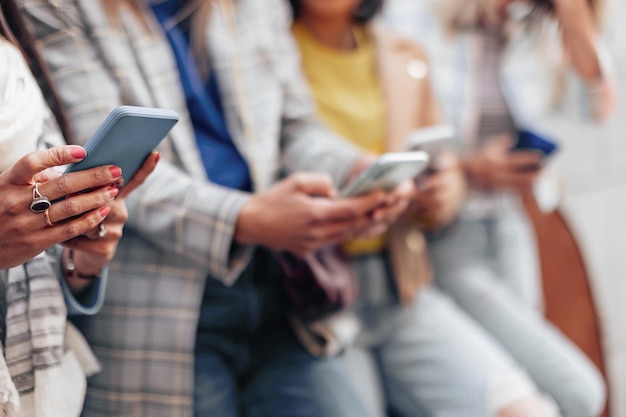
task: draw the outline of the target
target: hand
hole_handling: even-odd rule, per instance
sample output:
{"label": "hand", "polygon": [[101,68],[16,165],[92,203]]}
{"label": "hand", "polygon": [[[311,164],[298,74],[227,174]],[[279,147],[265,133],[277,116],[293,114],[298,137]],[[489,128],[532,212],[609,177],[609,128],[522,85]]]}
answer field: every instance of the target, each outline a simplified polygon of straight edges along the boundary
{"label": "hand", "polygon": [[424,225],[425,230],[433,231],[450,223],[456,216],[466,196],[467,186],[464,173],[457,155],[452,152],[447,152],[440,157],[436,164],[436,172],[418,181],[417,190],[413,198],[409,212],[412,219]]}
{"label": "hand", "polygon": [[513,142],[510,136],[506,135],[490,139],[479,152],[465,159],[465,171],[472,185],[483,189],[508,189],[522,191],[530,188],[539,174],[541,167],[541,156],[531,151],[510,151]]}
{"label": "hand", "polygon": [[[94,228],[83,235],[65,242],[66,250],[65,262],[67,258],[68,249],[74,250],[74,261],[76,272],[85,275],[100,275],[101,271],[110,261],[114,255],[118,244],[123,235],[124,226],[128,218],[128,212],[126,206],[126,197],[141,185],[154,170],[160,159],[160,154],[154,151],[146,160],[131,180],[124,186],[115,199],[106,206],[111,210],[102,225],[107,235],[99,237],[99,227]],[[66,281],[71,290],[76,293],[88,286],[90,282],[75,275],[66,276]]]}
{"label": "hand", "polygon": [[370,222],[366,223],[355,233],[354,237],[361,238],[366,238],[378,236],[384,234],[391,225],[402,215],[406,212],[415,193],[415,186],[413,181],[406,181],[391,191],[386,193],[382,193],[384,200],[383,204],[378,208],[371,212],[369,216]]}
{"label": "hand", "polygon": [[[64,146],[31,153],[21,159],[11,168],[0,174],[0,257],[0,269],[10,268],[22,264],[49,247],[80,235],[94,228],[106,218],[110,211],[107,206],[117,194],[117,188],[111,186],[122,176],[119,168],[111,166],[100,167],[59,177],[51,168],[77,162],[86,156],[85,149],[75,146]],[[33,185],[36,181],[40,183],[39,192],[51,201],[59,200],[49,208],[48,213],[53,226],[46,225],[44,213],[34,213],[30,210],[33,194]],[[73,197],[64,199],[68,194]]]}
{"label": "hand", "polygon": [[[363,224],[363,226],[353,234],[353,237],[360,238],[365,238],[378,236],[385,233],[391,224],[395,222],[406,210],[410,202],[415,190],[414,185],[410,180],[400,185],[390,192],[384,193],[384,201],[378,208],[369,214],[370,221]],[[376,162],[377,156],[373,154],[365,154],[353,167],[348,178],[347,184]]]}
{"label": "hand", "polygon": [[401,196],[391,193],[378,192],[357,198],[335,199],[337,192],[330,177],[322,174],[301,173],[295,174],[280,182],[266,192],[254,195],[243,207],[239,216],[235,232],[235,240],[242,244],[257,244],[277,250],[285,250],[302,255],[311,252],[325,245],[340,243],[350,239],[358,233],[365,233],[372,221],[384,221],[381,217],[393,217],[397,208],[396,200]]}

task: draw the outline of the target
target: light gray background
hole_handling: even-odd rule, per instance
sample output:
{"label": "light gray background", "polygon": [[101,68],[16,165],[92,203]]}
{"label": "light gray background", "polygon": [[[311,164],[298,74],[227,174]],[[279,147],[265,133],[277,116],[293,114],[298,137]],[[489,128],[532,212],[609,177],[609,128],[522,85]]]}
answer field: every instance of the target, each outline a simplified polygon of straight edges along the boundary
{"label": "light gray background", "polygon": [[607,123],[600,125],[574,121],[574,117],[566,111],[553,120],[554,126],[559,128],[565,141],[564,149],[556,163],[565,179],[566,186],[564,208],[579,236],[592,274],[592,286],[603,323],[603,334],[610,380],[613,417],[626,417],[626,246],[625,242],[626,236],[626,0],[611,0],[604,38],[613,56],[619,93],[618,110]]}

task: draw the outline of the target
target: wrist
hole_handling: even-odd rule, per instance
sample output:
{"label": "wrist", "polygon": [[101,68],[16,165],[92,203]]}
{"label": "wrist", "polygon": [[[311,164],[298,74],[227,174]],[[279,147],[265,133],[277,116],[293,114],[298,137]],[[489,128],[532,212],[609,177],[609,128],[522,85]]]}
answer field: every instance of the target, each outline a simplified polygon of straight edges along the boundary
{"label": "wrist", "polygon": [[84,257],[79,254],[82,252],[76,252],[72,249],[65,249],[62,260],[63,270],[66,282],[73,293],[77,293],[83,290],[91,284],[95,280],[100,278],[104,265],[93,265],[85,264]]}
{"label": "wrist", "polygon": [[257,197],[253,196],[243,205],[240,211],[235,228],[234,240],[238,243],[244,245],[252,245],[258,243],[255,232],[259,227],[259,222],[263,217],[255,215],[258,211],[257,206]]}

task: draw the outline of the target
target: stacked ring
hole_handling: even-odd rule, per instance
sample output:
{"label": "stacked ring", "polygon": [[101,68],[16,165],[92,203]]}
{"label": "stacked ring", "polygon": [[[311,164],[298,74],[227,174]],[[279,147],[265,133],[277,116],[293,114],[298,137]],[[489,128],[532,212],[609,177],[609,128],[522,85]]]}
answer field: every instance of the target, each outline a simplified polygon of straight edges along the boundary
{"label": "stacked ring", "polygon": [[31,211],[35,213],[43,213],[47,211],[51,207],[51,203],[47,197],[41,194],[39,190],[40,182],[35,182],[34,186],[33,191],[32,201],[30,207]]}
{"label": "stacked ring", "polygon": [[49,211],[47,208],[43,213],[44,217],[44,221],[47,226],[52,227],[54,226],[54,224],[51,220],[49,215]]}

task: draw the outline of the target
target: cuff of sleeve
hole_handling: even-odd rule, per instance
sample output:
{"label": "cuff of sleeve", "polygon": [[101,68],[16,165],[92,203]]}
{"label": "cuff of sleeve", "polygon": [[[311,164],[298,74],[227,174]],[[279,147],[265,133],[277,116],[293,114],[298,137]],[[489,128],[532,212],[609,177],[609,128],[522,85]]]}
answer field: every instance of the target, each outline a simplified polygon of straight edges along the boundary
{"label": "cuff of sleeve", "polygon": [[215,254],[211,258],[210,269],[213,276],[221,280],[227,285],[232,285],[243,270],[251,257],[252,247],[247,245],[241,245],[234,240],[235,230],[240,212],[243,206],[250,198],[249,194],[241,192],[231,192],[229,196],[224,200],[219,210],[217,220],[219,227],[216,228],[217,232],[211,244],[211,248],[210,253]]}
{"label": "cuff of sleeve", "polygon": [[101,308],[103,304],[108,274],[108,269],[104,269],[100,277],[93,280],[89,286],[82,292],[78,295],[73,294],[63,277],[63,272],[59,275],[61,286],[63,291],[68,312],[68,315],[95,315]]}

